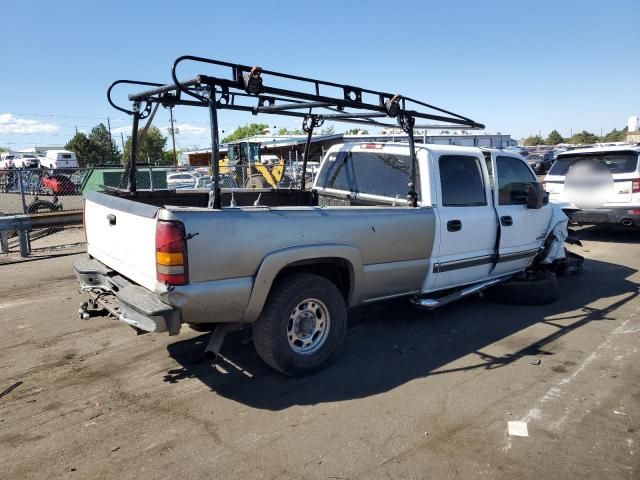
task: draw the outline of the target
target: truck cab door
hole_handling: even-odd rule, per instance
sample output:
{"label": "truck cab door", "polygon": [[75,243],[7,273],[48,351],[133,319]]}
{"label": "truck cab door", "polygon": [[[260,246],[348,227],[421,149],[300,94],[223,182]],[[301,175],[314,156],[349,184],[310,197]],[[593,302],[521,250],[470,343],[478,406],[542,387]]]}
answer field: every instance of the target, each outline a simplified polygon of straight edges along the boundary
{"label": "truck cab door", "polygon": [[475,282],[488,278],[494,253],[497,228],[495,212],[490,201],[490,189],[488,184],[486,166],[481,154],[475,149],[469,147],[468,152],[459,150],[452,152],[445,150],[439,153],[432,152],[432,165],[435,172],[435,210],[439,220],[438,225],[439,239],[433,271],[434,280],[432,289],[441,289]]}
{"label": "truck cab door", "polygon": [[531,262],[545,238],[552,212],[550,206],[546,205],[538,209],[531,209],[527,207],[528,190],[531,183],[538,181],[534,173],[525,161],[517,157],[494,151],[491,156],[492,168],[494,175],[494,185],[493,192],[495,205],[500,221],[501,229],[499,251],[499,260],[493,272],[494,275],[520,271],[526,268]]}

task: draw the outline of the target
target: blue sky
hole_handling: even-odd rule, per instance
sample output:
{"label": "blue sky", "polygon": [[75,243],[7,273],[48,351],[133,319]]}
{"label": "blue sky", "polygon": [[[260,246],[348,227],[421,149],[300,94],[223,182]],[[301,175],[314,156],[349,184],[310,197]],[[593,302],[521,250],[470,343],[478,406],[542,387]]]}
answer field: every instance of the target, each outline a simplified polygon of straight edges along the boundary
{"label": "blue sky", "polygon": [[[188,53],[400,93],[464,114],[487,125],[487,131],[509,133],[515,138],[556,129],[564,135],[584,129],[598,133],[625,126],[628,116],[640,114],[640,0],[606,1],[425,1],[270,1],[213,2],[117,1],[112,2],[4,0],[2,22],[0,93],[0,145],[16,149],[34,145],[66,143],[76,129],[86,131],[109,116],[116,135],[130,123],[128,118],[108,105],[105,92],[110,82],[121,77],[163,82],[170,81],[169,67],[175,57]],[[181,131],[177,141],[182,149],[207,143],[207,112],[181,107],[174,112]],[[298,128],[298,123],[286,118],[221,114],[220,123],[226,134],[238,125],[257,120],[278,127]],[[160,110],[155,121],[161,127],[168,125],[168,111]]]}

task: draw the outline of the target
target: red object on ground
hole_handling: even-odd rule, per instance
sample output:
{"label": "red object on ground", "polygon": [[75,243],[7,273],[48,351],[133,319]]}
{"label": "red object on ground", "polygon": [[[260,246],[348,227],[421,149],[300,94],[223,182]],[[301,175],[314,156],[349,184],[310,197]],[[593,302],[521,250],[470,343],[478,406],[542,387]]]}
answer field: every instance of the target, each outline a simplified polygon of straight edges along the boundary
{"label": "red object on ground", "polygon": [[47,188],[57,195],[68,195],[77,194],[78,190],[76,186],[68,177],[61,175],[44,176],[41,181],[43,187]]}

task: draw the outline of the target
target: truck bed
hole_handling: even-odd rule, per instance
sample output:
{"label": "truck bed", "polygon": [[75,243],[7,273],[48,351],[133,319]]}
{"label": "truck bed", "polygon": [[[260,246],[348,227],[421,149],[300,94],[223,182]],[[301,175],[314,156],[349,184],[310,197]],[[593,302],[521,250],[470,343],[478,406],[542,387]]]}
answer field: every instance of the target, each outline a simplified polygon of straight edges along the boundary
{"label": "truck bed", "polygon": [[[230,282],[243,292],[228,292],[227,297],[248,297],[258,271],[270,255],[303,248],[305,258],[313,258],[323,248],[346,248],[353,252],[357,263],[352,267],[360,288],[353,300],[353,305],[386,296],[418,291],[428,270],[435,236],[435,214],[431,208],[415,208],[404,206],[352,205],[349,197],[337,198],[324,194],[320,197],[312,191],[255,190],[233,192],[238,208],[207,209],[208,192],[151,192],[130,197],[93,192],[87,196],[86,225],[89,254],[116,272],[151,291],[162,293],[166,288],[156,280],[155,245],[156,224],[159,220],[178,221],[184,224],[188,242],[189,285],[172,289],[173,295],[179,295],[181,290],[207,289],[212,282]],[[225,192],[223,206],[228,205],[231,193]],[[252,204],[260,194],[260,207]],[[189,308],[198,308],[193,301]]]}

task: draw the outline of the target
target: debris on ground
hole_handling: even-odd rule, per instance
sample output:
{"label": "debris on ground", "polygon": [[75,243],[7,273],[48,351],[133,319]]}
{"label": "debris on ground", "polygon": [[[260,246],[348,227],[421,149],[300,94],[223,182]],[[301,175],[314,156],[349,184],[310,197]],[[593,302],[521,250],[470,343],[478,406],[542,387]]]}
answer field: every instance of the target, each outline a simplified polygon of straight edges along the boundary
{"label": "debris on ground", "polygon": [[23,383],[22,381],[18,381],[0,393],[0,398],[1,398],[7,395]]}
{"label": "debris on ground", "polygon": [[528,437],[528,427],[526,422],[522,421],[508,421],[508,432],[510,436],[515,436]]}

